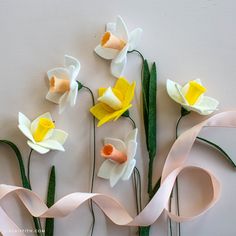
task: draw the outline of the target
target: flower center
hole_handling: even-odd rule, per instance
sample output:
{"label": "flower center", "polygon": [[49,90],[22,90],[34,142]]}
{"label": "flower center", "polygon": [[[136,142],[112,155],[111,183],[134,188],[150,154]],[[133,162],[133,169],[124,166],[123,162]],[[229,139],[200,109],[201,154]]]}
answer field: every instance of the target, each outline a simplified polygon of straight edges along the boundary
{"label": "flower center", "polygon": [[55,128],[55,126],[53,122],[51,120],[47,118],[40,118],[39,121],[38,125],[35,132],[34,132],[33,136],[35,141],[38,142],[42,141],[49,131]]}
{"label": "flower center", "polygon": [[110,86],[109,89],[108,87],[102,96],[98,98],[98,102],[99,101],[107,105],[113,109],[116,110],[118,110],[122,108],[122,103],[119,99],[114,93],[111,88]]}
{"label": "flower center", "polygon": [[66,92],[70,90],[70,81],[67,79],[59,79],[55,76],[52,76],[50,79],[50,92],[53,93],[57,92],[58,93],[62,93]]}
{"label": "flower center", "polygon": [[115,148],[112,144],[108,144],[104,145],[104,146],[101,151],[101,156],[105,158],[105,159],[109,159],[116,162],[121,164],[127,161],[127,156],[122,152],[121,152]]}
{"label": "flower center", "polygon": [[200,96],[204,93],[206,92],[206,88],[204,87],[200,84],[194,81],[190,81],[189,83],[189,87],[185,95],[185,97],[187,101],[190,105],[194,105],[197,101]]}
{"label": "flower center", "polygon": [[123,40],[117,37],[110,32],[108,30],[103,36],[101,40],[101,46],[105,48],[109,48],[114,49],[121,51],[124,47],[126,44]]}

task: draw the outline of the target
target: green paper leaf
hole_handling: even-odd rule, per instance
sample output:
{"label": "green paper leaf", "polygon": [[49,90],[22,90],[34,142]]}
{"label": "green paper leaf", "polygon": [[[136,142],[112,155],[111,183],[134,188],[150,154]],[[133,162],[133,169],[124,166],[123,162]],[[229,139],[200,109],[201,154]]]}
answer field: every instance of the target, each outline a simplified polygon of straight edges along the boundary
{"label": "green paper leaf", "polygon": [[[51,172],[50,175],[48,188],[47,201],[47,206],[50,208],[55,202],[55,197],[56,181],[55,166],[52,166]],[[54,219],[52,218],[48,218],[46,219],[45,230],[45,236],[53,236],[54,232]]]}
{"label": "green paper leaf", "polygon": [[[22,156],[18,148],[15,144],[10,141],[6,140],[0,140],[1,145],[2,144],[5,144],[9,146],[14,152],[18,162],[20,170],[20,174],[22,183],[22,186],[27,189],[31,190],[31,187],[28,180],[26,176],[25,169],[23,161]],[[41,230],[42,229],[41,226],[40,219],[35,217],[33,217],[34,224],[37,231],[37,235],[40,236],[42,235]]]}
{"label": "green paper leaf", "polygon": [[152,226],[141,226],[143,227],[139,227],[139,236],[149,236],[150,228]]}
{"label": "green paper leaf", "polygon": [[150,77],[149,88],[149,101],[148,105],[149,109],[148,118],[148,145],[149,157],[152,161],[155,157],[156,153],[156,106],[157,80],[156,65],[154,62],[151,69]]}
{"label": "green paper leaf", "polygon": [[142,82],[142,90],[143,108],[143,113],[144,125],[146,137],[146,143],[147,147],[149,146],[148,143],[148,121],[149,105],[148,107],[149,99],[149,88],[150,74],[148,64],[146,58],[143,63],[143,68],[142,79],[141,84]]}

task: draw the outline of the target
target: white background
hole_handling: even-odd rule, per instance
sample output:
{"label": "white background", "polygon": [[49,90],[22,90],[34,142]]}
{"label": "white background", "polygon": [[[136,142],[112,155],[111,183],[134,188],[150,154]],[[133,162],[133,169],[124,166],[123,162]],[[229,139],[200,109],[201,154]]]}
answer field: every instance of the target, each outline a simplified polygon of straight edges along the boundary
{"label": "white background", "polygon": [[[56,198],[59,199],[69,193],[79,191],[87,192],[89,188],[91,161],[90,144],[92,118],[88,111],[91,103],[89,95],[85,92],[79,92],[76,106],[59,116],[57,106],[44,99],[47,92],[46,73],[49,69],[63,65],[64,53],[78,58],[82,66],[78,79],[94,91],[101,86],[112,86],[115,82],[109,71],[109,63],[94,54],[93,49],[98,43],[107,23],[114,20],[119,13],[124,19],[130,30],[140,26],[143,30],[143,36],[138,48],[151,62],[156,60],[158,71],[158,140],[158,157],[155,163],[154,180],[158,178],[166,156],[174,140],[175,124],[178,118],[180,107],[169,98],[165,89],[166,78],[170,78],[182,84],[196,78],[201,78],[208,90],[206,94],[220,100],[219,111],[236,109],[236,73],[235,60],[236,44],[235,19],[236,2],[232,0],[187,0],[111,1],[104,0],[96,1],[66,0],[60,1],[0,0],[0,49],[1,55],[0,72],[0,138],[12,140],[20,147],[26,164],[29,148],[26,143],[26,139],[17,128],[17,118],[19,110],[32,119],[47,111],[52,113],[58,127],[69,133],[69,138],[65,145],[66,153],[52,152],[43,156],[33,153],[31,178],[33,189],[44,199],[46,195],[49,169],[54,163],[57,174],[57,191]],[[236,173],[218,152],[201,144],[196,143],[191,154],[190,161],[210,170],[219,178],[222,185],[222,195],[217,205],[203,216],[194,221],[182,224],[182,236],[232,236],[236,234],[234,214],[236,210]],[[140,112],[140,78],[141,60],[136,54],[128,55],[128,63],[125,74],[128,80],[136,80],[138,84],[133,107],[130,111],[139,128],[139,146],[137,158],[137,166],[142,174],[143,186],[143,204],[146,204],[147,155],[145,147],[145,140]],[[91,217],[86,204],[69,216],[55,221],[55,236],[88,235]],[[204,204],[204,184],[199,176],[192,174],[188,178],[180,177],[180,211],[187,214],[197,204]],[[131,214],[135,216],[135,204],[131,181],[121,182],[111,190],[107,181],[96,178],[94,191],[107,193],[118,198]],[[0,155],[0,183],[20,185],[19,171],[11,151],[2,145]],[[99,155],[103,137],[108,136],[123,138],[131,127],[129,122],[123,118],[115,123],[106,124],[97,130],[97,148],[96,173],[103,160]],[[220,144],[236,162],[235,130],[207,129],[201,135]],[[135,229],[117,226],[106,219],[100,210],[96,207],[96,223],[94,236],[117,235],[135,235]],[[25,209],[12,196],[0,202],[4,208],[23,230],[32,227],[31,218]],[[152,228],[151,235],[167,235],[166,219],[163,215]],[[206,118],[196,114],[192,114],[182,121],[181,132]]]}

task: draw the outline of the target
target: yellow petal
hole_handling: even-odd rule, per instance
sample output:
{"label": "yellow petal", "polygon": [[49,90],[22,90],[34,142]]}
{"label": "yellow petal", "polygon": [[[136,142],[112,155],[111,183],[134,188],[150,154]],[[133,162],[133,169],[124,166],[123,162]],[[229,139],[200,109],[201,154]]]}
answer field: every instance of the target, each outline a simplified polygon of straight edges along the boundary
{"label": "yellow petal", "polygon": [[125,78],[121,77],[117,80],[117,81],[114,87],[114,89],[115,89],[119,90],[121,94],[123,94],[124,97],[125,95],[129,89],[131,85],[129,83]]}
{"label": "yellow petal", "polygon": [[101,97],[103,95],[107,88],[99,88],[98,93],[99,97]]}
{"label": "yellow petal", "polygon": [[102,118],[99,122],[97,126],[98,127],[99,127],[113,119],[117,116],[117,113],[118,111],[111,113]]}
{"label": "yellow petal", "polygon": [[135,86],[136,86],[136,82],[133,82],[129,88],[128,89],[125,95],[124,102],[123,100],[123,105],[126,106],[130,104],[134,96]]}
{"label": "yellow petal", "polygon": [[100,103],[98,103],[90,109],[90,112],[99,120],[103,119],[105,117],[110,114],[112,113],[110,112],[106,109],[105,110],[104,104]]}
{"label": "yellow petal", "polygon": [[116,112],[116,116],[114,120],[115,121],[120,118],[121,115],[127,110],[132,107],[132,104],[129,104],[129,105],[122,109]]}

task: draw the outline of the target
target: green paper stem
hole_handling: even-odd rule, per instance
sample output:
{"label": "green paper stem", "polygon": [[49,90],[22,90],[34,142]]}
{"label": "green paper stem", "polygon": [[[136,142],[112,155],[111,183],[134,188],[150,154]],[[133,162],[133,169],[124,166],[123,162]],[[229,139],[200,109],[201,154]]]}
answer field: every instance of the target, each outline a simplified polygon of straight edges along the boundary
{"label": "green paper stem", "polygon": [[[48,187],[47,200],[47,207],[50,208],[55,202],[55,197],[56,181],[55,166],[52,166],[50,174]],[[53,236],[54,232],[54,219],[52,218],[46,218],[45,231],[45,236]]]}
{"label": "green paper stem", "polygon": [[[13,150],[17,159],[19,165],[20,173],[22,184],[23,187],[27,189],[31,190],[31,187],[28,180],[26,176],[25,169],[23,161],[22,156],[18,148],[15,144],[10,141],[6,140],[0,140],[1,145],[2,144],[5,144]],[[33,218],[34,223],[37,233],[38,236],[42,236],[44,235],[42,230],[41,221],[40,223],[40,218],[34,217]]]}
{"label": "green paper stem", "polygon": [[[95,172],[96,154],[96,131],[95,118],[93,115],[93,152],[92,169],[92,173],[91,182],[90,191],[92,194],[94,185]],[[94,231],[95,223],[95,215],[94,211],[93,204],[92,200],[89,200],[89,206],[91,213],[92,217],[92,221],[90,235],[92,236]],[[83,88],[89,92],[92,100],[92,104],[94,107],[95,103],[95,100],[94,95],[91,89],[88,87],[84,85],[78,81],[77,80],[78,86],[78,91],[82,89]]]}

